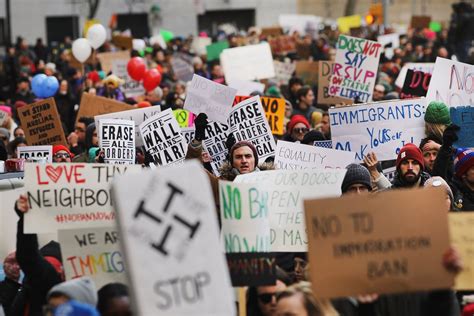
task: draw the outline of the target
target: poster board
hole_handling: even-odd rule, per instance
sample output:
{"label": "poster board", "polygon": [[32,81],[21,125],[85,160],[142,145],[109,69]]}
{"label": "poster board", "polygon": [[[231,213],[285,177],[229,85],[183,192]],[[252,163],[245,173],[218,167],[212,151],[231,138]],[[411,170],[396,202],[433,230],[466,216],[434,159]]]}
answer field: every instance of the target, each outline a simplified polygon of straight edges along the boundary
{"label": "poster board", "polygon": [[426,96],[430,82],[431,78],[431,74],[418,71],[410,70],[410,68],[407,72],[406,78],[401,91],[400,96],[401,99],[420,97]]}
{"label": "poster board", "polygon": [[334,62],[328,61],[319,61],[318,70],[318,89],[317,100],[318,104],[352,104],[353,102],[352,100],[338,97],[331,96],[329,93],[330,78],[332,74],[332,70],[333,68]]}
{"label": "poster board", "polygon": [[130,110],[137,109],[130,105],[111,99],[99,96],[95,96],[87,93],[83,93],[81,99],[79,110],[77,116],[77,120],[81,117],[95,117],[96,115],[100,115]]}
{"label": "poster board", "polygon": [[46,162],[51,163],[53,158],[52,147],[51,145],[45,145],[43,146],[21,146],[17,147],[18,154],[18,158],[23,158],[27,160],[44,159]]}
{"label": "poster board", "polygon": [[273,55],[285,55],[289,53],[293,53],[296,52],[296,43],[297,45],[295,38],[289,35],[280,35],[282,36],[278,36],[270,38],[268,40]]}
{"label": "poster board", "polygon": [[474,240],[473,242],[474,234],[474,214],[471,212],[461,212],[457,213],[448,213],[450,231],[451,243],[456,249],[458,251],[463,263],[463,269],[460,274],[456,276],[455,283],[455,290],[474,290]]}
{"label": "poster board", "polygon": [[212,39],[208,37],[194,37],[192,42],[191,47],[195,54],[202,56],[207,54],[207,49],[206,47],[212,43]]}
{"label": "poster board", "polygon": [[424,15],[417,16],[415,15],[411,17],[411,21],[410,24],[412,28],[429,28],[429,27],[431,20],[431,16],[422,16]]}
{"label": "poster board", "polygon": [[146,92],[141,82],[133,80],[129,75],[127,70],[127,66],[129,59],[117,59],[112,61],[112,72],[117,76],[125,82],[119,86],[120,88],[127,98],[141,96],[145,95]]}
{"label": "poster board", "polygon": [[101,64],[102,69],[106,74],[112,71],[113,67],[113,64],[114,60],[125,60],[129,60],[131,56],[131,54],[129,50],[125,50],[127,51],[108,52],[100,53],[97,54],[97,58]]}
{"label": "poster board", "polygon": [[313,32],[318,29],[319,25],[323,22],[323,18],[318,16],[313,15],[301,14],[280,14],[278,18],[279,25],[284,29],[284,31],[290,33],[288,34],[293,34],[294,31],[298,32],[302,35]]}
{"label": "poster board", "polygon": [[460,130],[456,133],[459,139],[453,144],[457,148],[470,148],[474,147],[474,107],[470,106],[461,106],[457,107],[450,107],[450,115],[452,124],[454,124],[460,127]]}
{"label": "poster board", "polygon": [[280,83],[281,84],[287,84],[288,82],[291,78],[296,69],[296,67],[295,63],[286,63],[278,61],[274,61],[275,77]]}
{"label": "poster board", "polygon": [[193,126],[194,127],[189,127],[181,128],[181,133],[187,144],[188,145],[191,143],[195,136],[195,127]]}
{"label": "poster board", "polygon": [[258,92],[262,94],[264,93],[265,88],[265,84],[259,82],[251,81],[245,81],[234,79],[232,81],[228,81],[226,82],[228,86],[233,88],[237,90],[236,94],[239,95],[249,95],[257,91]]}
{"label": "poster board", "polygon": [[216,122],[210,121],[205,131],[205,137],[202,142],[203,150],[209,154],[211,158],[211,162],[210,162],[214,175],[220,176],[220,172],[219,170],[222,165],[226,160],[228,153],[228,149],[225,143],[230,132],[228,125],[223,124]]}
{"label": "poster board", "polygon": [[282,28],[278,26],[273,26],[275,27],[265,27],[261,29],[261,31],[260,36],[264,37],[273,36],[278,36],[283,35],[283,30]]}
{"label": "poster board", "polygon": [[194,68],[192,62],[192,58],[187,58],[190,57],[180,53],[175,53],[172,58],[170,63],[171,63],[172,68],[173,72],[177,79],[182,81],[187,82],[191,80],[194,74]]}
{"label": "poster board", "polygon": [[406,78],[407,71],[410,69],[416,71],[423,71],[421,72],[432,74],[432,73],[434,69],[435,63],[407,63],[401,68],[400,72],[395,81],[395,85],[400,88],[402,88]]}
{"label": "poster board", "polygon": [[337,18],[337,24],[340,32],[343,33],[349,33],[351,28],[356,28],[361,27],[362,23],[362,17],[359,15],[352,15],[350,16],[345,16]]}
{"label": "poster board", "polygon": [[117,47],[127,50],[131,50],[133,47],[133,38],[129,36],[116,35],[112,35],[112,43]]}
{"label": "poster board", "polygon": [[25,138],[29,146],[46,145],[54,145],[58,144],[68,146],[54,98],[48,98],[19,108],[17,109],[21,127],[25,132]]}
{"label": "poster board", "polygon": [[207,61],[213,61],[219,59],[221,54],[223,50],[229,48],[229,44],[227,40],[223,41],[222,41],[211,44],[206,46],[207,57]]}
{"label": "poster board", "polygon": [[295,68],[296,76],[301,78],[304,82],[304,83],[308,85],[313,86],[318,84],[318,68],[319,70],[318,62],[314,61],[310,61],[300,60],[295,62]]}
{"label": "poster board", "polygon": [[121,164],[134,165],[136,156],[135,153],[135,122],[131,120],[113,119],[100,119],[98,127],[99,147],[104,153],[104,161],[108,164]]}
{"label": "poster board", "polygon": [[[373,293],[383,294],[449,288],[454,284],[454,275],[446,270],[442,264],[442,256],[450,246],[447,213],[445,207],[446,194],[443,188],[419,189],[386,191],[375,195],[361,194],[348,195],[338,198],[305,200],[304,204],[309,240],[309,250],[310,274],[314,295],[323,298],[330,298],[363,295]],[[430,225],[426,225],[426,218],[430,218]]]}

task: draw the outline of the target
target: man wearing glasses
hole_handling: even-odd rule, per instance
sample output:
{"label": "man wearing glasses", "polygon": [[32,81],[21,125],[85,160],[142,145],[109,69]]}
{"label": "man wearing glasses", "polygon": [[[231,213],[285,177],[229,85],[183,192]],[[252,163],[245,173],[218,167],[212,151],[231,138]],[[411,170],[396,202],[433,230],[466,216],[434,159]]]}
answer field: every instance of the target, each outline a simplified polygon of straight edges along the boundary
{"label": "man wearing glasses", "polygon": [[58,163],[70,163],[72,158],[72,154],[71,153],[67,147],[62,145],[54,145],[53,148],[53,162]]}
{"label": "man wearing glasses", "polygon": [[285,141],[296,142],[301,142],[306,134],[308,133],[310,129],[310,125],[307,119],[302,115],[293,115],[293,116],[288,124],[287,129],[287,134],[284,138]]}
{"label": "man wearing glasses", "polygon": [[78,155],[85,151],[86,149],[85,145],[85,141],[86,129],[89,124],[94,122],[94,119],[89,117],[80,117],[76,123],[74,132],[71,132],[67,140],[73,154]]}

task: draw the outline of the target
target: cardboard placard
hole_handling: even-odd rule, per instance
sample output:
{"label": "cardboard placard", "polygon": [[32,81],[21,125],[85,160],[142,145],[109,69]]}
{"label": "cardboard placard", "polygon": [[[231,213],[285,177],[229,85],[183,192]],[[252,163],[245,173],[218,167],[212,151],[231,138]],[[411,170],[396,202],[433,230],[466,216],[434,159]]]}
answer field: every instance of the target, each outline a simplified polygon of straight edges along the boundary
{"label": "cardboard placard", "polygon": [[191,143],[195,136],[195,127],[193,126],[194,127],[189,127],[181,128],[181,133],[183,137],[188,145]]}
{"label": "cardboard placard", "polygon": [[298,57],[302,59],[307,59],[312,56],[311,49],[311,44],[303,42],[304,41],[298,41],[296,44],[296,52]]}
{"label": "cardboard placard", "polygon": [[276,279],[276,264],[275,255],[271,253],[226,253],[226,258],[232,284],[234,287],[257,286],[262,286],[275,285]]}
{"label": "cardboard placard", "polygon": [[319,61],[318,70],[318,85],[317,104],[352,104],[353,102],[352,100],[333,96],[329,95],[330,78],[332,74],[332,70],[334,66],[334,62],[328,61]]}
{"label": "cardboard placard", "polygon": [[144,146],[141,138],[139,129],[139,125],[149,118],[161,112],[160,106],[153,106],[151,107],[143,108],[111,113],[107,114],[99,115],[94,116],[96,127],[99,126],[99,120],[104,119],[117,119],[130,120],[134,121],[135,125],[135,142],[137,147]]}
{"label": "cardboard placard", "polygon": [[25,214],[24,233],[38,233],[55,232],[60,229],[115,227],[115,214],[109,186],[115,174],[123,174],[142,168],[138,165],[128,166],[82,163],[60,163],[50,164],[29,163],[25,164],[25,190],[31,210]]}
{"label": "cardboard placard", "polygon": [[142,137],[145,149],[153,158],[156,164],[162,166],[170,164],[180,163],[184,161],[187,150],[187,146],[186,142],[181,134],[180,128],[170,108],[143,122],[139,127]]}
{"label": "cardboard placard", "polygon": [[97,59],[100,61],[102,69],[106,74],[112,71],[113,71],[113,62],[116,60],[125,60],[127,61],[127,63],[131,56],[130,51],[126,50],[126,51],[111,52],[99,53],[97,55]]}
{"label": "cardboard placard", "polygon": [[112,72],[117,76],[125,82],[120,86],[121,91],[125,94],[127,98],[135,97],[145,95],[145,90],[142,83],[138,81],[133,80],[129,75],[127,69],[128,59],[117,59],[112,61]]}
{"label": "cardboard placard", "polygon": [[412,28],[429,28],[429,27],[431,20],[431,16],[412,16],[411,18],[411,22],[410,24]]}
{"label": "cardboard placard", "polygon": [[19,108],[17,109],[22,129],[25,131],[25,138],[29,146],[44,145],[54,145],[59,144],[68,146],[57,109],[54,98],[48,98]]}
{"label": "cardboard placard", "polygon": [[127,283],[127,279],[122,252],[120,248],[120,244],[118,232],[116,228],[91,228],[87,229],[58,230],[58,241],[61,246],[61,252],[63,259],[66,280],[70,280],[86,276],[92,278],[97,288],[99,288],[109,283]]}
{"label": "cardboard placard", "polygon": [[377,42],[379,42],[382,46],[384,48],[389,48],[394,49],[399,47],[400,45],[400,35],[397,33],[390,33],[392,34],[379,35],[377,38]]}
{"label": "cardboard placard", "polygon": [[177,79],[182,81],[187,82],[191,80],[194,74],[194,69],[191,58],[190,60],[187,56],[183,54],[177,53],[176,52],[171,60],[171,64],[173,71],[173,72]]}
{"label": "cardboard placard", "polygon": [[198,161],[187,161],[181,165],[141,172],[135,175],[128,175],[114,181],[113,191],[116,202],[121,237],[135,310],[134,315],[235,315],[235,307],[229,275],[224,256],[222,245],[219,241],[219,234],[212,192],[208,178]]}
{"label": "cardboard placard", "polygon": [[239,95],[249,95],[257,91],[262,94],[264,93],[265,88],[265,84],[259,82],[251,81],[245,81],[233,79],[233,80],[226,82],[228,86],[233,88],[237,90],[236,94]]}
{"label": "cardboard placard", "polygon": [[463,262],[463,269],[460,274],[456,276],[455,283],[455,290],[474,290],[474,214],[471,212],[462,212],[458,213],[448,213],[450,232],[451,242],[458,252]]}
{"label": "cardboard placard", "polygon": [[351,36],[340,35],[338,40],[336,56],[329,88],[329,94],[335,96],[356,100],[357,99],[361,102],[371,102],[376,79],[380,56],[383,51],[383,48],[380,43],[360,38],[350,37]]}
{"label": "cardboard placard", "polygon": [[272,78],[276,75],[275,74],[273,63],[273,59],[270,46],[268,43],[261,43],[261,44],[225,49],[220,56],[220,62],[222,66],[226,81],[231,81],[234,79],[248,81]]}
{"label": "cardboard placard", "polygon": [[261,29],[261,34],[259,35],[263,37],[274,36],[278,36],[283,35],[283,30],[281,27],[277,26],[273,27],[265,27]]}
{"label": "cardboard placard", "polygon": [[225,143],[230,132],[228,125],[223,124],[216,122],[209,122],[209,123],[205,131],[205,137],[202,143],[203,149],[209,154],[211,158],[211,162],[210,162],[213,172],[216,176],[220,176],[219,170],[222,165],[225,161],[228,153],[227,147]]}
{"label": "cardboard placard", "polygon": [[269,157],[274,155],[276,145],[271,132],[271,129],[265,117],[265,113],[259,96],[255,96],[241,102],[235,106],[233,108],[229,118],[230,131],[234,136],[237,142],[243,140],[250,141],[256,148],[259,160],[263,162]]}
{"label": "cardboard placard", "polygon": [[432,74],[434,69],[435,63],[406,63],[401,69],[399,74],[396,79],[395,84],[397,87],[402,88],[406,78],[407,72],[410,69],[416,71],[423,71],[421,72]]}
{"label": "cardboard placard", "polygon": [[227,123],[227,119],[232,109],[232,104],[237,91],[236,89],[220,84],[195,74],[194,74],[191,82],[187,89],[185,102],[184,103],[184,109],[188,110],[197,115],[205,112],[210,120],[217,121],[225,124]]}
{"label": "cardboard placard", "polygon": [[290,79],[295,71],[296,67],[296,63],[286,63],[278,61],[274,61],[275,77],[282,84],[287,84]]}
{"label": "cardboard placard", "polygon": [[304,82],[304,83],[308,85],[313,86],[318,84],[318,68],[319,70],[318,62],[312,61],[296,61],[296,65],[295,69],[296,73],[296,76],[301,78]]}
{"label": "cardboard placard", "polygon": [[346,16],[337,18],[337,22],[339,30],[342,33],[349,33],[351,28],[357,28],[361,26],[362,18],[360,15],[352,15],[350,16]]}
{"label": "cardboard placard", "polygon": [[219,59],[221,54],[223,50],[229,48],[229,45],[228,41],[220,41],[206,46],[207,58],[207,62]]}
{"label": "cardboard placard", "polygon": [[361,162],[366,154],[373,151],[380,161],[395,159],[399,151],[405,144],[410,143],[419,144],[421,140],[425,137],[424,126],[425,128],[424,113],[426,106],[426,101],[423,97],[419,99],[410,99],[378,102],[374,103],[370,103],[347,107],[331,108],[329,110],[332,143],[334,149],[341,150],[351,151],[356,153],[356,161]]}
{"label": "cardboard placard", "polygon": [[322,169],[333,168],[344,169],[348,165],[355,162],[355,153],[313,146],[279,140],[276,147],[274,164],[276,169],[296,170],[301,169]]}
{"label": "cardboard placard", "polygon": [[468,106],[461,106],[457,107],[450,107],[450,115],[452,123],[457,125],[461,128],[457,133],[458,139],[454,145],[457,148],[470,148],[474,147],[474,107]]}
{"label": "cardboard placard", "polygon": [[194,37],[192,42],[191,47],[195,54],[202,56],[207,54],[207,49],[206,47],[212,43],[212,39],[208,37]]}
{"label": "cardboard placard", "polygon": [[294,37],[287,35],[283,35],[281,36],[275,37],[268,39],[268,42],[274,55],[287,55],[285,54],[296,52],[296,41]]}
{"label": "cardboard placard", "polygon": [[192,126],[194,125],[194,121],[195,115],[191,112],[187,110],[181,109],[176,109],[172,111],[172,112],[175,118],[178,123],[179,127],[183,128]]}
{"label": "cardboard placard", "polygon": [[[310,200],[305,200],[304,204],[309,242],[309,250],[310,274],[314,295],[323,298],[330,298],[352,296],[374,293],[383,294],[449,288],[454,284],[454,275],[442,266],[442,256],[449,247],[448,221],[445,206],[446,193],[443,188],[427,189],[396,190],[379,193],[375,195],[360,194],[352,194],[337,198]],[[426,226],[426,218],[430,218],[430,224]],[[327,286],[317,286],[323,284]]]}
{"label": "cardboard placard", "polygon": [[104,152],[104,162],[110,164],[135,164],[135,122],[131,120],[115,119],[101,119],[98,126],[99,146]]}
{"label": "cardboard placard", "polygon": [[271,248],[273,252],[304,252],[308,251],[307,244],[306,228],[304,218],[303,199],[308,198],[333,197],[340,196],[341,192],[341,185],[347,169],[309,169],[307,170],[273,170],[262,172],[255,172],[243,175],[239,175],[234,181],[236,183],[250,183],[258,185],[269,198],[268,204],[271,233]]}
{"label": "cardboard placard", "polygon": [[21,146],[17,147],[18,154],[18,158],[23,158],[27,160],[33,160],[40,159],[44,160],[49,163],[52,163],[53,154],[52,153],[52,146],[50,145],[47,145],[43,146]]}
{"label": "cardboard placard", "polygon": [[112,35],[112,43],[117,47],[124,49],[129,50],[133,49],[133,38],[129,36],[116,35]]}
{"label": "cardboard placard", "polygon": [[445,103],[449,107],[464,106],[474,104],[474,91],[473,86],[474,66],[468,64],[437,57],[431,80],[427,94],[428,103],[432,101],[440,101]]}
{"label": "cardboard placard", "polygon": [[420,71],[414,71],[409,69],[407,72],[406,78],[404,83],[400,94],[400,98],[403,99],[418,97],[426,96],[430,82],[431,78],[431,74],[427,73],[424,73]]}
{"label": "cardboard placard", "polygon": [[130,110],[137,109],[130,105],[111,99],[99,96],[91,95],[87,93],[83,93],[81,99],[79,110],[77,116],[77,120],[81,117],[94,117],[100,115]]}

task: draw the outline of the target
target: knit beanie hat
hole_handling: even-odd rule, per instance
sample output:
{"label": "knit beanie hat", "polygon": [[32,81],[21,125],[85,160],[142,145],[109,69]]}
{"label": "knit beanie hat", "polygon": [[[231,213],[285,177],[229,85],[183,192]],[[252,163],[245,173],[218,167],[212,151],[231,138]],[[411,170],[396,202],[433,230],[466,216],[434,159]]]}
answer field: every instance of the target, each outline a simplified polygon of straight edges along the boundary
{"label": "knit beanie hat", "polygon": [[310,125],[307,119],[302,115],[295,115],[293,116],[292,116],[289,123],[288,122],[288,127],[287,129],[290,134],[291,134],[292,131],[296,124],[301,123],[302,123],[308,128],[310,128]]}
{"label": "knit beanie hat", "polygon": [[76,279],[71,280],[55,285],[48,293],[48,300],[51,295],[56,294],[62,294],[68,296],[70,299],[94,306],[96,306],[98,298],[95,284],[91,278],[87,277],[84,277]]}
{"label": "knit beanie hat", "polygon": [[433,102],[430,102],[425,112],[425,116],[424,118],[425,122],[429,123],[440,124],[448,125],[451,124],[450,114],[450,110],[449,109],[445,104],[446,103],[435,101],[431,101]]}
{"label": "knit beanie hat", "polygon": [[57,152],[62,151],[66,151],[71,157],[72,159],[73,155],[67,147],[63,145],[53,145],[53,150],[52,148],[53,153],[53,157]]}
{"label": "knit beanie hat", "polygon": [[354,184],[361,184],[366,186],[369,191],[373,190],[371,184],[371,179],[369,171],[363,165],[352,163],[354,164],[350,164],[346,167],[347,171],[344,178],[342,183],[341,188],[342,193],[346,193],[350,186]]}
{"label": "knit beanie hat", "polygon": [[424,169],[424,162],[423,155],[421,151],[416,145],[412,143],[409,143],[402,147],[397,157],[396,162],[396,168],[399,169],[400,165],[404,160],[408,159],[412,159],[416,161],[421,165],[421,169]]}
{"label": "knit beanie hat", "polygon": [[450,187],[445,180],[441,177],[437,176],[434,176],[430,178],[424,183],[424,187],[443,187],[449,195],[451,202],[453,202],[454,198],[453,193]]}
{"label": "knit beanie hat", "polygon": [[258,165],[258,156],[257,151],[255,147],[251,142],[247,141],[239,141],[232,146],[229,152],[229,159],[232,166],[233,164],[233,152],[237,149],[241,147],[247,146],[252,150],[254,157],[255,163],[255,167],[259,166]]}
{"label": "knit beanie hat", "polygon": [[322,133],[318,131],[314,130],[312,130],[305,134],[305,135],[302,141],[301,142],[302,144],[311,145],[316,141],[322,141],[326,140],[326,139]]}
{"label": "knit beanie hat", "polygon": [[460,178],[468,171],[470,167],[474,166],[474,151],[470,149],[466,148],[458,148],[455,155],[454,163],[454,167],[455,175],[459,178]]}

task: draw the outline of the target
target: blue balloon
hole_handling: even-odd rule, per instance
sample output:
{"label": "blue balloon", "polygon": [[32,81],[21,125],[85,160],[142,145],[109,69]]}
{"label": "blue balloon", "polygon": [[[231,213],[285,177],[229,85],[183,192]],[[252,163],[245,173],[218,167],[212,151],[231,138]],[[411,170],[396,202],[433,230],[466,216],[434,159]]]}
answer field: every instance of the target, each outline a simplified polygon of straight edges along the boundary
{"label": "blue balloon", "polygon": [[45,98],[43,91],[43,88],[45,80],[49,77],[48,76],[44,74],[38,74],[34,76],[31,83],[32,85],[32,90],[35,95],[39,98]]}
{"label": "blue balloon", "polygon": [[56,93],[59,87],[59,83],[56,77],[52,76],[48,76],[45,81],[43,81],[43,91],[44,98],[48,98],[54,96]]}

